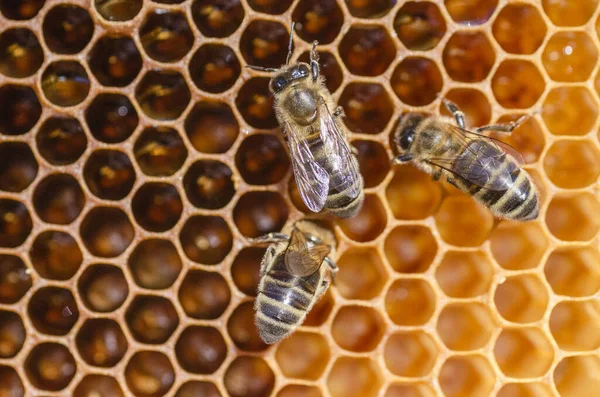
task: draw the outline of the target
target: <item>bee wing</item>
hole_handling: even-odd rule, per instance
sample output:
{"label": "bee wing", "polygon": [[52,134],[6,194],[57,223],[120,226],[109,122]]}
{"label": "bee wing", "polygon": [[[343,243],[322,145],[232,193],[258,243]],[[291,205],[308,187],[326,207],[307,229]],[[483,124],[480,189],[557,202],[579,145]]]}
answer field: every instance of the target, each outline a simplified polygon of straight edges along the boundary
{"label": "bee wing", "polygon": [[330,251],[329,246],[322,244],[316,244],[309,246],[307,241],[303,233],[297,229],[294,229],[291,234],[290,242],[286,251],[284,259],[288,271],[293,275],[299,277],[306,277],[316,272],[320,267],[323,261]]}

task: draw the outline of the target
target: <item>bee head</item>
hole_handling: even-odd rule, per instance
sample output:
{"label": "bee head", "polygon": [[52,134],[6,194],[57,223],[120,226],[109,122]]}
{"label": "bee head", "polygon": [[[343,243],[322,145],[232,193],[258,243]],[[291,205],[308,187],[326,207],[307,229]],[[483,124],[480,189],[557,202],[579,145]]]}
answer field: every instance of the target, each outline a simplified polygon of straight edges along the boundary
{"label": "bee head", "polygon": [[395,146],[403,151],[407,151],[411,146],[414,140],[416,129],[417,127],[424,118],[425,117],[421,115],[416,113],[406,113],[401,119],[397,131],[395,138]]}
{"label": "bee head", "polygon": [[309,66],[304,63],[297,63],[290,67],[285,69],[281,72],[277,74],[271,79],[270,84],[270,89],[273,93],[277,93],[281,91],[290,84],[295,81],[309,77]]}

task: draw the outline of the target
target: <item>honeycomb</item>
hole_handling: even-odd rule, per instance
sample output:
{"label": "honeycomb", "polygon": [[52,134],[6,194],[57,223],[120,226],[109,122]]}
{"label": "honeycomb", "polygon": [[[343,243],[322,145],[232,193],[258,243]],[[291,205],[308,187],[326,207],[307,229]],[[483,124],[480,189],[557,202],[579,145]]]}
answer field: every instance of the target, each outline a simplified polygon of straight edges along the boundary
{"label": "honeycomb", "polygon": [[[600,327],[599,176],[600,15],[599,0],[369,0],[0,0],[0,396],[82,396],[383,397],[592,397],[600,390]],[[297,333],[275,346],[264,345],[253,324],[253,306],[263,248],[248,246],[246,238],[278,230],[306,213],[292,176],[288,156],[273,113],[267,74],[246,69],[248,63],[272,68],[284,63],[290,22],[297,21],[294,59],[307,60],[311,41],[318,40],[323,74],[336,102],[344,107],[351,143],[356,147],[366,185],[365,205],[356,218],[336,222],[340,275]],[[403,111],[446,112],[436,95],[440,92],[463,108],[470,126],[509,120],[541,110],[505,140],[521,152],[542,196],[541,219],[528,223],[499,222],[465,195],[407,165],[391,167],[390,135]]]}

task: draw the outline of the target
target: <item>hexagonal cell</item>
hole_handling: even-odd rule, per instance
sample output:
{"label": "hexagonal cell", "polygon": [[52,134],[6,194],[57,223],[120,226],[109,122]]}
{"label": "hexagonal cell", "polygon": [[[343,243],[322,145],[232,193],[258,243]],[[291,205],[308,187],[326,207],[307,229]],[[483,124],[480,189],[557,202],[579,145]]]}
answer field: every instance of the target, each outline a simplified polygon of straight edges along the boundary
{"label": "hexagonal cell", "polygon": [[558,26],[579,26],[584,24],[589,20],[596,9],[599,0],[583,0],[576,2],[546,0],[542,0],[542,4],[544,11],[552,22],[554,24]]}
{"label": "hexagonal cell", "polygon": [[420,57],[407,57],[395,68],[390,81],[392,89],[401,101],[412,106],[424,106],[434,101],[443,88],[443,79],[437,65],[431,59]]}
{"label": "hexagonal cell", "polygon": [[296,384],[289,384],[281,389],[277,394],[276,397],[322,397],[322,393],[320,389],[315,386],[311,386]]}
{"label": "hexagonal cell", "polygon": [[564,241],[586,241],[591,239],[597,234],[600,227],[600,219],[594,215],[600,213],[600,203],[596,200],[592,194],[586,193],[569,195],[560,195],[554,196],[547,210],[545,222],[551,233],[557,238]]}
{"label": "hexagonal cell", "polygon": [[[466,125],[470,127],[486,125],[491,121],[491,107],[487,98],[480,90],[465,88],[458,88],[456,89],[452,89],[444,95],[445,98],[457,104],[457,105],[464,113]],[[439,111],[441,115],[447,116],[451,116],[450,113],[442,103],[440,103]]]}
{"label": "hexagonal cell", "polygon": [[191,9],[193,19],[197,27],[204,36],[211,37],[226,37],[231,35],[241,24],[245,15],[244,8],[239,0],[197,0],[193,2]]}
{"label": "hexagonal cell", "polygon": [[434,48],[443,37],[446,31],[446,22],[437,5],[434,3],[426,1],[408,1],[399,10],[394,19],[393,25],[399,39],[409,50],[429,50]]}
{"label": "hexagonal cell", "polygon": [[141,397],[159,397],[165,395],[172,387],[175,381],[175,373],[172,365],[167,356],[160,352],[154,351],[138,351],[132,356],[125,369],[124,373],[126,382],[128,387],[134,395]]}
{"label": "hexagonal cell", "polygon": [[179,320],[177,313],[170,300],[163,297],[148,295],[142,295],[134,298],[128,308],[125,316],[127,324],[134,338],[142,343],[153,344],[161,344],[167,341],[179,324]]}
{"label": "hexagonal cell", "polygon": [[191,270],[186,275],[181,284],[178,295],[179,301],[185,313],[190,317],[196,319],[207,320],[216,319],[221,316],[229,304],[231,297],[231,293],[226,281],[219,273],[200,270]]}
{"label": "hexagonal cell", "polygon": [[390,99],[385,90],[381,85],[372,83],[350,83],[345,88],[339,99],[339,104],[344,108],[345,112],[344,122],[353,133],[376,134],[384,130],[393,114],[393,104]]}
{"label": "hexagonal cell", "polygon": [[453,20],[461,24],[470,25],[479,25],[485,23],[492,15],[498,4],[498,0],[478,0],[466,2],[462,0],[444,0],[444,3],[448,12]]}
{"label": "hexagonal cell", "polygon": [[[522,156],[525,163],[528,164],[536,162],[544,149],[546,139],[543,131],[535,118],[530,117],[514,131],[509,135],[501,133],[490,133],[489,136],[502,141],[514,147]],[[522,114],[511,114],[501,116],[496,122],[501,124],[509,123],[522,117]]]}
{"label": "hexagonal cell", "polygon": [[135,231],[128,217],[121,209],[114,207],[95,207],[86,216],[82,222],[80,228],[80,235],[86,247],[90,253],[96,256],[108,258],[116,257],[120,255],[126,250],[133,240],[135,235]]}
{"label": "hexagonal cell", "polygon": [[96,264],[87,268],[83,273],[79,279],[78,286],[78,291],[83,302],[89,310],[97,312],[110,312],[115,310],[121,306],[125,300],[129,292],[128,284],[121,269],[112,265],[100,264]]}
{"label": "hexagonal cell", "polygon": [[297,4],[292,14],[292,21],[296,21],[296,32],[300,38],[307,42],[317,41],[321,44],[329,44],[337,38],[344,22],[344,15],[336,0],[305,0]]}
{"label": "hexagonal cell", "polygon": [[8,254],[0,254],[0,303],[5,304],[13,304],[18,302],[32,286],[32,281],[29,269],[27,267],[21,258],[17,256]]}
{"label": "hexagonal cell", "polygon": [[122,35],[115,33],[111,33],[100,38],[95,44],[89,54],[88,63],[92,72],[101,85],[105,86],[122,87],[129,85],[137,76],[141,69],[143,63],[142,58],[134,42],[131,37]]}
{"label": "hexagonal cell", "polygon": [[549,179],[557,186],[562,188],[573,189],[582,188],[593,184],[597,179],[600,174],[600,153],[591,141],[583,141],[561,140],[553,143],[546,155],[544,159],[544,170]]}
{"label": "hexagonal cell", "polygon": [[40,233],[35,239],[29,252],[32,265],[40,276],[48,279],[61,280],[67,280],[74,276],[83,261],[83,255],[76,241],[70,234],[55,230],[50,230]]}
{"label": "hexagonal cell", "polygon": [[36,187],[33,196],[33,204],[36,211],[40,218],[45,222],[56,224],[66,225],[75,221],[82,211],[85,204],[85,196],[77,180],[71,174],[51,174],[43,179]]}
{"label": "hexagonal cell", "polygon": [[336,289],[345,299],[359,299],[366,300],[374,298],[379,294],[385,283],[388,276],[380,257],[375,249],[368,247],[355,247],[347,250],[338,260],[337,264],[342,270],[336,277]]}
{"label": "hexagonal cell", "polygon": [[531,378],[543,376],[551,367],[554,356],[554,351],[553,347],[547,339],[543,331],[538,328],[508,328],[502,330],[498,338],[494,347],[494,356],[500,369],[506,376],[516,378]]}
{"label": "hexagonal cell", "polygon": [[79,313],[76,301],[70,290],[58,287],[48,286],[38,290],[32,295],[27,308],[28,315],[32,323],[39,332],[50,335],[67,335],[79,318]]}
{"label": "hexagonal cell", "polygon": [[597,264],[600,264],[600,253],[595,249],[591,247],[565,247],[557,249],[551,253],[547,260],[545,267],[545,277],[555,294],[576,297],[590,296],[596,294],[600,289],[600,269]]}
{"label": "hexagonal cell", "polygon": [[532,5],[523,3],[506,4],[497,16],[492,27],[493,36],[504,51],[514,54],[533,54],[542,44],[546,35],[547,29],[543,19],[537,8]]}
{"label": "hexagonal cell", "polygon": [[180,12],[175,12],[159,9],[155,9],[147,14],[142,24],[139,29],[140,40],[145,51],[152,59],[162,62],[176,62],[185,56],[192,48],[194,41],[194,36],[190,26],[184,14]]}
{"label": "hexagonal cell", "polygon": [[379,368],[375,362],[367,358],[353,357],[341,357],[336,360],[327,378],[327,386],[332,397],[372,397],[377,396],[381,387],[382,381]]}
{"label": "hexagonal cell", "polygon": [[222,397],[221,394],[217,388],[213,383],[206,381],[188,381],[180,387],[174,397],[193,397],[197,396],[210,397]]}
{"label": "hexagonal cell", "polygon": [[0,87],[0,106],[3,110],[0,116],[0,134],[15,136],[24,134],[30,131],[38,121],[42,112],[42,108],[33,89],[27,86],[8,84]]}
{"label": "hexagonal cell", "polygon": [[80,52],[85,48],[92,38],[94,31],[94,24],[87,10],[81,7],[69,4],[61,4],[49,10],[44,18],[42,30],[46,44],[51,51],[60,54],[76,54]]}
{"label": "hexagonal cell", "polygon": [[[257,292],[258,284],[260,280],[260,272],[261,262],[267,248],[253,247],[245,247],[238,253],[231,266],[231,276],[235,285],[240,291],[249,296],[256,296]],[[337,287],[341,287],[339,283]],[[340,281],[338,277],[338,282]]]}
{"label": "hexagonal cell", "polygon": [[135,158],[142,171],[147,175],[154,176],[171,176],[181,168],[187,157],[187,149],[182,139],[177,130],[169,127],[157,126],[159,127],[148,127],[142,131],[134,146],[134,152]]}
{"label": "hexagonal cell", "polygon": [[550,78],[555,81],[566,82],[581,82],[587,80],[591,74],[595,66],[598,55],[595,45],[589,36],[583,32],[560,32],[553,35],[547,43],[542,56],[542,62]]}
{"label": "hexagonal cell", "polygon": [[294,176],[292,174],[288,180],[288,194],[291,201],[294,207],[299,211],[306,215],[312,213],[312,212],[306,205],[303,200],[301,196]]}
{"label": "hexagonal cell", "polygon": [[4,31],[0,36],[0,72],[6,76],[14,78],[24,78],[33,75],[41,66],[44,60],[44,54],[36,35],[30,30],[26,28],[12,28]]}
{"label": "hexagonal cell", "polygon": [[442,309],[437,320],[437,332],[441,340],[450,350],[459,351],[477,350],[483,348],[489,341],[495,328],[494,320],[489,310],[485,305],[478,303],[456,303],[449,304]]}
{"label": "hexagonal cell", "polygon": [[338,345],[344,349],[356,352],[364,352],[371,351],[376,348],[386,330],[386,326],[384,320],[381,316],[374,308],[363,306],[343,306],[336,314],[332,322],[331,331],[333,338]]}
{"label": "hexagonal cell", "polygon": [[545,82],[540,72],[533,63],[523,60],[505,60],[500,65],[496,71],[492,79],[492,90],[497,101],[505,108],[517,108],[522,109],[531,107],[536,103],[543,92],[545,87]]}
{"label": "hexagonal cell", "polygon": [[87,108],[85,114],[86,121],[92,134],[97,140],[107,143],[119,143],[125,141],[133,133],[137,126],[139,121],[138,115],[134,107],[127,97],[123,95],[110,93],[97,95],[92,102]]}
{"label": "hexagonal cell", "polygon": [[427,281],[420,279],[406,279],[397,279],[390,287],[385,297],[385,308],[388,315],[393,322],[398,325],[411,326],[422,325],[428,322],[431,318],[435,309],[436,303],[436,296],[434,291]]}
{"label": "hexagonal cell", "polygon": [[281,23],[267,20],[254,20],[245,28],[240,40],[240,51],[244,59],[247,64],[270,68],[277,68],[286,63],[286,59],[289,36],[287,29]]}
{"label": "hexagonal cell", "polygon": [[174,120],[179,118],[188,105],[191,99],[191,94],[184,78],[178,71],[162,69],[148,71],[138,84],[135,91],[135,97],[144,113],[149,117],[156,120]]}
{"label": "hexagonal cell", "polygon": [[424,219],[433,214],[439,206],[442,196],[442,191],[439,184],[433,181],[431,177],[425,173],[410,165],[403,165],[394,167],[394,176],[389,183],[386,190],[386,195],[387,201],[395,218],[406,220]]}
{"label": "hexagonal cell", "polygon": [[590,351],[598,349],[600,344],[600,302],[593,300],[586,301],[566,301],[558,303],[552,310],[549,321],[550,330],[554,339],[562,350],[571,351]]}
{"label": "hexagonal cell", "polygon": [[270,396],[275,384],[275,377],[273,372],[265,361],[259,357],[249,356],[238,356],[230,365],[226,371],[223,379],[225,388],[231,397],[244,397],[248,396],[259,397],[266,397]]}
{"label": "hexagonal cell", "polygon": [[136,177],[132,163],[125,153],[117,150],[104,150],[106,149],[93,152],[88,159],[84,167],[83,174],[84,179],[91,193],[102,199],[109,200],[120,200],[127,196],[133,187]]}
{"label": "hexagonal cell", "polygon": [[551,90],[544,101],[542,115],[544,121],[551,133],[557,135],[585,135],[591,130],[598,116],[598,107],[594,98],[588,89],[584,87],[559,87]]}
{"label": "hexagonal cell", "polygon": [[477,355],[462,355],[451,357],[446,360],[439,371],[438,380],[442,391],[446,397],[476,397],[489,395],[494,386],[495,380],[495,375],[493,370],[488,361],[483,356]]}
{"label": "hexagonal cell", "polygon": [[84,361],[90,365],[108,368],[115,366],[123,357],[127,351],[128,345],[127,340],[119,325],[115,320],[102,318],[87,319],[77,334],[75,341],[78,349]]}
{"label": "hexagonal cell", "polygon": [[251,126],[258,129],[272,129],[279,127],[273,108],[273,97],[269,90],[268,86],[270,79],[265,77],[255,77],[246,81],[239,91],[235,101],[237,108],[246,122]]}
{"label": "hexagonal cell", "polygon": [[183,210],[183,204],[180,196],[176,188],[171,184],[159,182],[151,182],[143,185],[138,190],[133,197],[131,204],[133,214],[137,223],[146,230],[153,232],[164,232],[173,228],[180,218]]}
{"label": "hexagonal cell", "polygon": [[436,255],[438,246],[436,241],[429,228],[416,225],[408,225],[404,226],[400,226],[391,231],[385,240],[384,251],[389,263],[395,271],[402,273],[418,273],[426,271],[429,267]]}
{"label": "hexagonal cell", "polygon": [[412,383],[392,383],[385,393],[384,397],[434,397],[435,393],[429,384],[423,383]]}
{"label": "hexagonal cell", "polygon": [[499,314],[505,319],[512,322],[521,323],[527,323],[539,321],[544,316],[549,299],[548,293],[542,281],[535,275],[530,275],[524,274],[506,277],[498,286],[495,292],[494,299],[494,303]]}
{"label": "hexagonal cell", "polygon": [[534,268],[538,266],[549,243],[545,233],[539,225],[534,223],[525,223],[503,222],[495,228],[490,237],[490,248],[495,260],[499,265],[508,270],[521,270]]}
{"label": "hexagonal cell", "polygon": [[254,301],[247,301],[240,304],[231,314],[227,323],[227,330],[234,344],[241,350],[254,352],[266,350],[268,346],[263,341],[259,335],[257,327],[255,324],[255,316]]}
{"label": "hexagonal cell", "polygon": [[355,241],[364,242],[375,240],[381,234],[385,228],[387,223],[387,217],[385,209],[376,195],[368,194],[365,195],[362,207],[358,213],[352,218],[340,219],[338,224],[346,236]]}
{"label": "hexagonal cell", "polygon": [[[319,72],[324,78],[327,89],[332,93],[336,91],[342,84],[344,76],[341,68],[336,57],[332,53],[324,51],[319,51]],[[298,61],[303,62],[310,63],[310,51],[306,51],[298,57]]]}
{"label": "hexagonal cell", "polygon": [[75,360],[67,347],[59,343],[45,342],[36,345],[31,351],[27,357],[24,364],[25,373],[33,386],[41,390],[54,391],[59,391],[65,389],[69,384],[75,375],[77,368]]}
{"label": "hexagonal cell", "polygon": [[14,357],[22,348],[26,337],[26,331],[20,316],[16,313],[11,311],[0,310],[0,358],[6,359]]}
{"label": "hexagonal cell", "polygon": [[231,249],[233,244],[233,237],[228,225],[221,217],[213,216],[195,216],[188,219],[181,230],[179,235],[183,250],[187,257],[194,262],[210,265],[215,265],[224,260]]}
{"label": "hexagonal cell", "polygon": [[497,397],[512,397],[516,396],[523,397],[550,397],[554,395],[551,391],[550,387],[545,383],[541,383],[536,382],[532,383],[508,383],[503,386],[498,392]]}
{"label": "hexagonal cell", "polygon": [[21,397],[25,395],[25,390],[22,382],[19,376],[15,370],[11,367],[3,365],[0,365],[0,392],[8,396],[15,397]]}
{"label": "hexagonal cell", "polygon": [[316,303],[307,316],[302,326],[312,326],[317,327],[323,325],[328,319],[333,309],[335,303],[330,290],[327,290],[323,296]]}
{"label": "hexagonal cell", "polygon": [[87,397],[91,396],[102,397],[125,397],[121,388],[117,380],[112,376],[96,374],[89,374],[84,377],[73,391],[73,397]]}
{"label": "hexagonal cell", "polygon": [[31,232],[33,226],[31,218],[27,209],[21,202],[9,199],[0,199],[0,247],[7,248],[14,248],[23,244]]}
{"label": "hexagonal cell", "polygon": [[182,368],[188,372],[196,374],[212,374],[221,366],[227,355],[227,346],[222,336],[217,328],[206,326],[188,326],[180,335],[175,345],[175,354],[178,361]]}
{"label": "hexagonal cell", "polygon": [[386,30],[382,26],[376,25],[354,25],[350,29],[344,36],[339,45],[339,52],[342,59],[351,73],[361,76],[376,76],[385,72],[396,56],[396,48],[393,41]]}
{"label": "hexagonal cell", "polygon": [[88,140],[78,119],[65,116],[54,116],[45,120],[39,129],[36,136],[36,144],[38,151],[43,158],[53,165],[65,165],[70,164],[76,161],[82,156],[86,149],[88,144]]}
{"label": "hexagonal cell", "polygon": [[60,107],[68,107],[77,105],[82,102],[87,98],[90,88],[90,81],[86,71],[82,65],[76,61],[68,61],[57,61],[48,65],[42,75],[41,80],[41,86],[45,97],[54,104]]}
{"label": "hexagonal cell", "polygon": [[186,134],[192,146],[201,153],[225,153],[234,143],[239,133],[239,125],[236,118],[228,104],[221,102],[202,101],[195,104],[185,121],[184,126]]}
{"label": "hexagonal cell", "polygon": [[0,1],[0,11],[6,18],[14,20],[25,20],[30,19],[36,16],[42,7],[44,6],[45,0],[25,0],[15,3],[9,0]]}
{"label": "hexagonal cell", "polygon": [[128,260],[128,264],[135,282],[141,287],[151,289],[164,289],[169,287],[174,283],[182,269],[183,265],[175,247],[171,241],[160,239],[148,239],[139,243],[134,250]]}
{"label": "hexagonal cell", "polygon": [[0,144],[0,190],[17,193],[22,191],[28,187],[34,180],[38,173],[38,164],[33,153],[27,144],[19,142],[5,142]]}
{"label": "hexagonal cell", "polygon": [[253,191],[245,194],[240,198],[233,211],[233,219],[239,231],[246,237],[255,238],[273,232],[281,230],[287,220],[288,214],[288,207],[280,193],[264,191]]}
{"label": "hexagonal cell", "polygon": [[436,270],[436,279],[440,287],[445,294],[454,298],[469,298],[479,296],[488,292],[491,284],[494,272],[493,266],[485,254],[479,251],[449,251],[444,256],[439,266]]}
{"label": "hexagonal cell", "polygon": [[488,239],[491,233],[494,222],[494,218],[491,212],[466,195],[459,196],[450,196],[445,199],[435,217],[436,226],[442,238],[449,243],[461,247],[474,246],[478,246]]}
{"label": "hexagonal cell", "polygon": [[242,142],[236,154],[235,162],[240,174],[247,183],[255,185],[267,185],[277,183],[286,175],[289,168],[289,158],[280,139],[274,135],[268,134],[256,134],[248,137]]}
{"label": "hexagonal cell", "polygon": [[136,17],[142,8],[143,4],[143,0],[127,0],[123,1],[105,0],[94,0],[94,5],[96,10],[101,17],[109,21],[118,22],[128,21]]}
{"label": "hexagonal cell", "polygon": [[292,336],[280,342],[275,353],[275,358],[284,376],[291,378],[297,378],[307,380],[317,380],[322,374],[328,363],[330,355],[327,341],[321,334],[302,332],[295,332]]}
{"label": "hexagonal cell", "polygon": [[354,140],[351,145],[358,151],[356,155],[361,173],[364,179],[364,188],[370,188],[379,185],[387,175],[390,168],[390,162],[384,147],[380,144],[374,141],[366,140]]}
{"label": "hexagonal cell", "polygon": [[556,367],[553,374],[553,378],[555,386],[561,397],[592,397],[596,390],[600,389],[600,380],[597,375],[600,370],[600,358],[596,354],[592,355],[583,355],[567,357],[563,358]]}
{"label": "hexagonal cell", "polygon": [[487,77],[495,62],[495,52],[485,33],[474,31],[460,31],[452,35],[446,45],[443,52],[443,62],[446,70],[451,78],[457,81],[470,83],[484,80]]}
{"label": "hexagonal cell", "polygon": [[[438,348],[436,343],[430,335],[422,331],[409,331],[405,332],[398,332],[391,335],[385,344],[383,354],[386,367],[395,375],[405,377],[420,377],[427,376],[432,370],[438,354]],[[412,394],[407,395],[412,397]]]}
{"label": "hexagonal cell", "polygon": [[190,166],[183,179],[184,188],[188,199],[195,207],[210,209],[218,209],[224,207],[231,200],[235,193],[235,185],[231,171],[227,165],[218,161],[210,160],[200,160]]}
{"label": "hexagonal cell", "polygon": [[200,90],[211,93],[220,93],[226,91],[232,87],[237,80],[241,72],[241,65],[234,51],[229,47],[225,45],[214,43],[209,43],[203,45],[195,52],[190,61],[189,68],[190,77],[194,83]]}
{"label": "hexagonal cell", "polygon": [[346,5],[351,15],[360,18],[369,18],[367,19],[379,18],[387,14],[395,4],[397,2],[394,0],[377,0],[368,2],[364,2],[359,0],[346,0]]}

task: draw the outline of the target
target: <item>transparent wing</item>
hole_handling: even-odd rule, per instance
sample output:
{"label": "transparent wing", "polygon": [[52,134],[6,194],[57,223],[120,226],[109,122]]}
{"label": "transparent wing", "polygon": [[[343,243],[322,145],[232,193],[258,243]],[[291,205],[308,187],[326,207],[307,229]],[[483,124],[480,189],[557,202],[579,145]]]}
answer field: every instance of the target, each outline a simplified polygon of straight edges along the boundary
{"label": "transparent wing", "polygon": [[316,272],[320,267],[323,261],[330,251],[329,247],[323,244],[315,244],[310,246],[302,232],[295,228],[291,234],[290,242],[286,251],[284,259],[287,269],[293,275],[299,277],[306,277]]}

